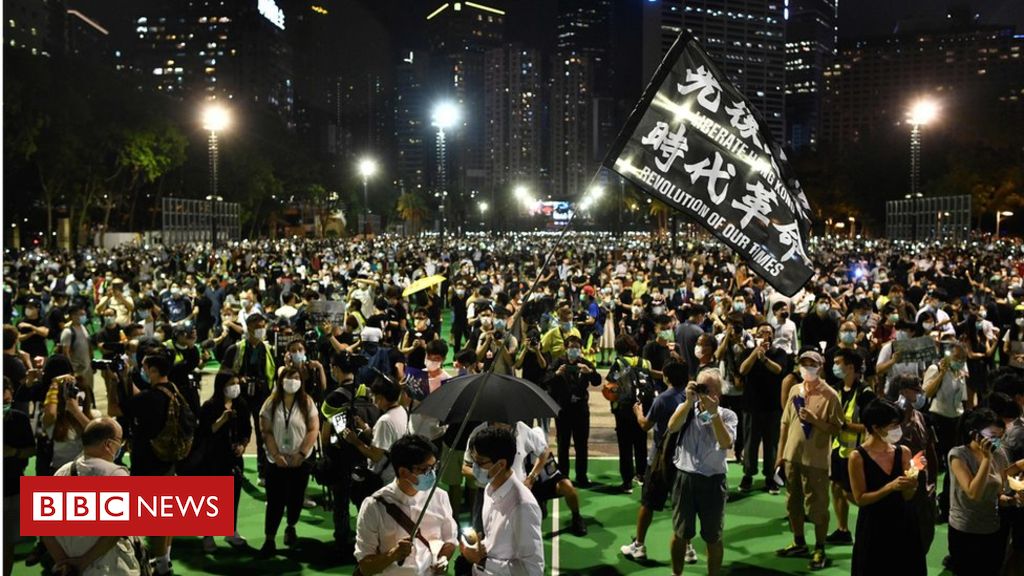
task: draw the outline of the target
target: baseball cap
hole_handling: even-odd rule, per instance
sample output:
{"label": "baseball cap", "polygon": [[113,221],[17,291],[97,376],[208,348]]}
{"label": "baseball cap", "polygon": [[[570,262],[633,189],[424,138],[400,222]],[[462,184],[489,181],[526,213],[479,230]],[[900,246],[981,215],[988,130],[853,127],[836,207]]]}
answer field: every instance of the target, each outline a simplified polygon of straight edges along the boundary
{"label": "baseball cap", "polygon": [[824,359],[822,355],[818,352],[814,350],[808,350],[800,354],[799,359],[801,361],[807,359],[815,361],[817,364],[822,365],[824,364]]}

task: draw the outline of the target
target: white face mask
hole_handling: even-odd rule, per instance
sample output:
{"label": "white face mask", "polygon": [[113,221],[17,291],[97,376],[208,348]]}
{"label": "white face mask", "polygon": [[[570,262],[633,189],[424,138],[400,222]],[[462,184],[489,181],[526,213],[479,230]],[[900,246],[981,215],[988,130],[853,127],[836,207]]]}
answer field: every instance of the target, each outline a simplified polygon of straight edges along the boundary
{"label": "white face mask", "polygon": [[698,345],[699,346],[695,346],[694,351],[694,357],[698,359],[702,357],[702,355],[703,347]]}
{"label": "white face mask", "polygon": [[264,340],[266,336],[266,329],[264,328],[258,328],[260,329],[255,329],[253,332],[254,337],[259,340]]}
{"label": "white face mask", "polygon": [[817,381],[818,377],[819,367],[815,366],[801,366],[799,368],[802,380],[807,381]]}
{"label": "white face mask", "polygon": [[441,366],[441,361],[427,360],[425,362],[425,366],[428,371],[433,372],[439,370]]}
{"label": "white face mask", "polygon": [[282,386],[285,392],[291,394],[295,394],[300,389],[301,385],[301,381],[297,379],[285,379],[282,384]]}
{"label": "white face mask", "polygon": [[897,427],[886,432],[885,438],[886,442],[890,444],[894,444],[898,443],[901,439],[903,434],[901,427]]}
{"label": "white face mask", "polygon": [[239,384],[235,384],[224,387],[224,394],[225,398],[230,399],[236,399],[240,394],[241,389]]}

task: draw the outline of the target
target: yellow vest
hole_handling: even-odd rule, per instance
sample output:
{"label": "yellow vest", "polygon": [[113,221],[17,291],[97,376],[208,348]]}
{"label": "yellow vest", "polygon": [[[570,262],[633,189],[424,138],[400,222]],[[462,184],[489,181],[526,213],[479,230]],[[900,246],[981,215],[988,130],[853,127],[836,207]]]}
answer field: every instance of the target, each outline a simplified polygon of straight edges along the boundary
{"label": "yellow vest", "polygon": [[[275,381],[276,368],[272,353],[267,345],[261,342],[261,344],[264,348],[265,352],[265,371],[268,385],[272,387]],[[232,368],[236,375],[240,375],[246,347],[247,343],[247,339],[242,339],[237,345],[237,349]]]}
{"label": "yellow vest", "polygon": [[[861,435],[844,427],[835,438],[832,445],[832,449],[838,449],[840,457],[844,459],[848,458],[849,453],[857,447],[860,443]],[[844,408],[844,421],[848,423],[853,423],[859,420],[859,414],[856,409],[858,398],[863,387],[854,390],[854,394],[848,403]]]}

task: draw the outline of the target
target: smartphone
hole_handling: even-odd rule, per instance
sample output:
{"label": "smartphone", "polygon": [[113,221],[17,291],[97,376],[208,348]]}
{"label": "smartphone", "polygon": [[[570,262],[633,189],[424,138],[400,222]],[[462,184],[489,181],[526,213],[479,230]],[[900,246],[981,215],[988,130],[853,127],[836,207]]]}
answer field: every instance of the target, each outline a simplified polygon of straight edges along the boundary
{"label": "smartphone", "polygon": [[337,434],[341,434],[344,429],[347,428],[347,416],[344,412],[340,412],[342,413],[335,414],[331,419],[332,424]]}

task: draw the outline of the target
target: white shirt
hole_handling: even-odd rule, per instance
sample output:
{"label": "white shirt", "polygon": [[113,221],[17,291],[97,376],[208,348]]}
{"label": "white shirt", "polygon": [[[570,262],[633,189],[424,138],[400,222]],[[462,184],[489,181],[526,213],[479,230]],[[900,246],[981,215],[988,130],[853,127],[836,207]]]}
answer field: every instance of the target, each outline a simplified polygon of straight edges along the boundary
{"label": "white shirt", "polygon": [[541,530],[542,519],[539,505],[530,490],[525,487],[516,475],[511,475],[497,491],[490,485],[485,488],[482,516],[486,536],[483,541],[487,552],[484,569],[474,565],[473,573],[477,575],[506,576],[542,576],[544,572],[544,551]]}
{"label": "white shirt", "polygon": [[[375,498],[380,497],[398,506],[411,520],[416,521],[427,499],[427,492],[419,492],[414,496],[407,496],[398,486],[397,481],[392,481],[363,501],[358,514],[356,534],[355,559],[361,560],[369,556],[388,552],[401,540],[410,536]],[[381,573],[386,576],[403,572],[402,568],[415,570],[416,574],[427,576],[431,574],[438,550],[445,543],[456,544],[457,530],[448,494],[438,487],[429,504],[420,529],[422,535],[437,550],[431,550],[417,538],[413,538],[413,551],[400,567],[392,563]]]}
{"label": "white shirt", "polygon": [[[279,402],[271,415],[271,396],[264,404],[260,413],[261,421],[270,419],[272,434],[277,444],[279,455],[290,455],[298,453],[302,443],[309,429],[317,424],[318,414],[312,400],[307,396],[308,417],[304,420],[300,406],[294,402],[290,411],[285,409],[284,401]],[[314,447],[312,444],[303,455],[308,458]],[[273,464],[274,461],[268,449],[266,453],[267,460]]]}
{"label": "white shirt", "polygon": [[[408,415],[404,408],[398,405],[382,414],[374,426],[372,446],[388,452],[393,443],[408,433]],[[373,471],[379,475],[385,484],[392,482],[395,478],[394,471],[388,456],[375,463],[370,460],[369,465]]]}
{"label": "white shirt", "polygon": [[[929,409],[930,412],[948,418],[956,418],[961,416],[964,411],[963,402],[967,395],[966,382],[968,371],[966,365],[957,375],[950,369],[945,372],[943,379]],[[939,370],[938,366],[933,364],[926,370],[923,381],[928,382]]]}
{"label": "white shirt", "polygon": [[[513,472],[520,482],[524,481],[528,473],[525,468],[526,457],[532,454],[534,461],[549,450],[546,437],[540,428],[531,428],[522,421],[516,423],[515,433],[517,448],[516,455],[512,466]],[[472,430],[467,440],[467,449],[464,456],[464,464],[471,467],[473,463],[471,452],[468,448],[472,443],[475,437],[480,431],[490,425],[485,421]]]}
{"label": "white shirt", "polygon": [[776,334],[774,342],[774,346],[783,349],[789,355],[794,355],[797,350],[797,329],[796,324],[788,317],[782,325],[777,327]]}
{"label": "white shirt", "polygon": [[[921,374],[924,367],[922,362],[896,362],[885,375],[886,380],[885,391],[886,394],[895,393],[899,393],[893,389],[893,383],[896,377],[903,375],[917,377]],[[876,368],[892,359],[893,340],[883,345],[880,351],[876,364]]]}

